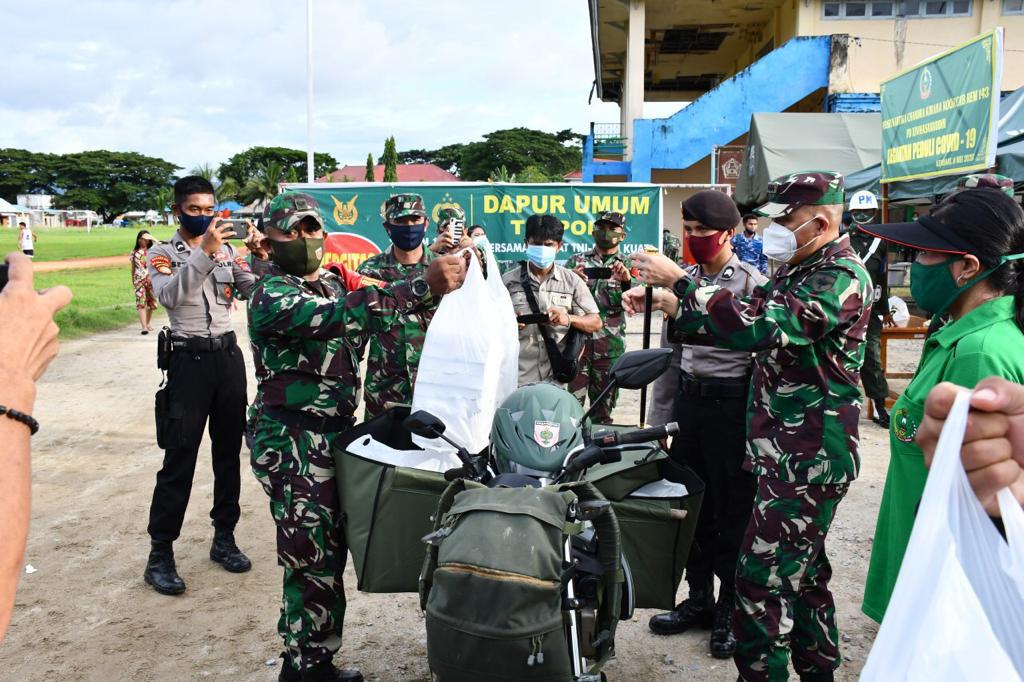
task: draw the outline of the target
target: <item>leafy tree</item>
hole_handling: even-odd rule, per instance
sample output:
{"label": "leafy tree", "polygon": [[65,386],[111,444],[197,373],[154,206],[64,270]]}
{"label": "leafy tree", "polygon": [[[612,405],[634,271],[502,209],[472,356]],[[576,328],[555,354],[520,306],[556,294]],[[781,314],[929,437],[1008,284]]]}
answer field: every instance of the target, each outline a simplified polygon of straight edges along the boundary
{"label": "leafy tree", "polygon": [[[247,182],[252,179],[270,162],[278,164],[282,170],[282,177],[286,176],[288,168],[294,167],[299,178],[305,178],[307,174],[307,153],[302,150],[279,147],[268,147],[256,146],[234,155],[218,167],[216,175],[220,178],[233,178],[240,187],[244,187]],[[339,164],[331,154],[316,152],[314,156],[314,177],[320,177],[336,170]]]}
{"label": "leafy tree", "polygon": [[153,197],[155,208],[162,216],[171,210],[174,199],[172,186],[166,186],[158,189],[154,192]]}
{"label": "leafy tree", "polygon": [[384,165],[383,181],[389,183],[398,182],[397,166],[398,160],[395,140],[392,135],[386,140],[384,152],[382,156],[382,162]]}
{"label": "leafy tree", "polygon": [[563,176],[554,177],[546,173],[543,168],[536,165],[530,165],[515,175],[515,182],[524,183],[539,183],[560,182],[564,180]]}
{"label": "leafy tree", "polygon": [[285,176],[285,182],[292,183],[298,183],[302,181],[299,176],[296,167],[292,166],[287,169]]}
{"label": "leafy tree", "polygon": [[484,141],[466,144],[460,162],[460,176],[466,180],[485,180],[494,169],[504,166],[511,174],[517,174],[530,166],[535,166],[549,177],[557,177],[580,167],[582,159],[581,150],[569,130],[554,134],[523,128],[494,131],[484,136]]}
{"label": "leafy tree", "polygon": [[50,154],[30,152],[25,149],[0,149],[0,196],[12,203],[16,202],[17,194],[43,193],[52,195],[54,180],[54,167],[59,156]]}
{"label": "leafy tree", "polygon": [[375,166],[373,162],[373,158],[372,153],[368,153],[366,164],[364,180],[367,182],[375,182]]}
{"label": "leafy tree", "polygon": [[428,163],[436,165],[446,171],[458,175],[462,155],[465,149],[466,145],[459,143],[444,146],[436,150],[409,150],[398,154],[398,162],[404,164],[424,164]]}
{"label": "leafy tree", "polygon": [[243,188],[241,195],[246,204],[256,200],[260,206],[266,205],[279,191],[279,183],[283,181],[285,174],[284,166],[275,161],[269,161],[259,167]]}
{"label": "leafy tree", "polygon": [[97,150],[59,156],[53,166],[55,203],[58,208],[90,209],[100,214],[106,223],[127,210],[148,210],[156,203],[158,190],[170,186],[174,172],[180,167],[161,159],[130,152],[116,152]]}

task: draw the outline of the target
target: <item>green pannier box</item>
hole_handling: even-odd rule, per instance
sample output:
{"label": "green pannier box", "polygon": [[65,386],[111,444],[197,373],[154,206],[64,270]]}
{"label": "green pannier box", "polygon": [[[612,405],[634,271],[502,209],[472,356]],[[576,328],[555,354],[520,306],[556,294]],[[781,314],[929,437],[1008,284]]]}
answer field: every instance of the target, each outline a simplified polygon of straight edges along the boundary
{"label": "green pannier box", "polygon": [[[397,408],[340,436],[334,450],[337,484],[341,502],[343,531],[352,556],[357,578],[357,589],[364,592],[383,593],[417,592],[419,575],[424,559],[423,537],[432,531],[432,518],[442,493],[448,485],[442,472],[399,465],[404,458],[413,461],[423,458],[423,451],[416,448],[400,421],[408,415],[408,408]],[[377,451],[388,448],[391,456],[377,459]]]}
{"label": "green pannier box", "polygon": [[632,574],[635,607],[669,610],[676,606],[676,595],[690,549],[705,488],[703,481],[690,469],[673,461],[653,443],[651,449],[645,452],[627,451],[620,462],[592,467],[585,476],[611,502],[619,522],[623,554]]}

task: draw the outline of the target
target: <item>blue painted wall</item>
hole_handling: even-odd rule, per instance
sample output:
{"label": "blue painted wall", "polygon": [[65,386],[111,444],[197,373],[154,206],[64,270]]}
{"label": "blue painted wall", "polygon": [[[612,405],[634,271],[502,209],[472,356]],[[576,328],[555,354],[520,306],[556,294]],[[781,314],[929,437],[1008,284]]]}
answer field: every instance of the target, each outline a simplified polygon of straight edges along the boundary
{"label": "blue painted wall", "polygon": [[583,182],[593,182],[595,175],[625,174],[633,182],[650,182],[652,169],[686,169],[710,154],[714,146],[727,144],[748,131],[751,114],[758,112],[781,112],[815,91],[828,86],[831,40],[827,35],[792,39],[724,82],[672,116],[664,119],[635,119],[634,124],[632,162],[594,163],[592,139],[585,142]]}

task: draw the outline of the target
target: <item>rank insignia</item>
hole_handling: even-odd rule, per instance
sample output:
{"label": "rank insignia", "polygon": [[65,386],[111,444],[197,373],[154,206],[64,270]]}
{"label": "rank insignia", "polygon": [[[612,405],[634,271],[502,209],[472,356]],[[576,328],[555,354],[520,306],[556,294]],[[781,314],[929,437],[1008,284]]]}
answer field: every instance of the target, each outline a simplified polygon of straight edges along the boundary
{"label": "rank insignia", "polygon": [[150,265],[161,274],[166,275],[170,275],[172,271],[170,259],[168,257],[161,255],[153,255],[150,260]]}

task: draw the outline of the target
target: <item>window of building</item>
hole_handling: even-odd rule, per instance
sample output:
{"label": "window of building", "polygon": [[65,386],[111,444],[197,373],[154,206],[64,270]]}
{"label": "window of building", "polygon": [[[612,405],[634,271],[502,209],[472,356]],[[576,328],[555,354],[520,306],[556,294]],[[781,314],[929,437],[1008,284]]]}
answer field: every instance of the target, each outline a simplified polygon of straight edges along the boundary
{"label": "window of building", "polygon": [[[913,18],[929,18],[963,16],[971,16],[973,0],[891,0],[887,1],[873,0],[834,0],[823,3],[823,17],[829,19],[892,18],[898,16]],[[1003,14],[1024,14],[1024,0],[1004,0]]]}
{"label": "window of building", "polygon": [[1002,14],[1024,14],[1024,0],[1003,0]]}

